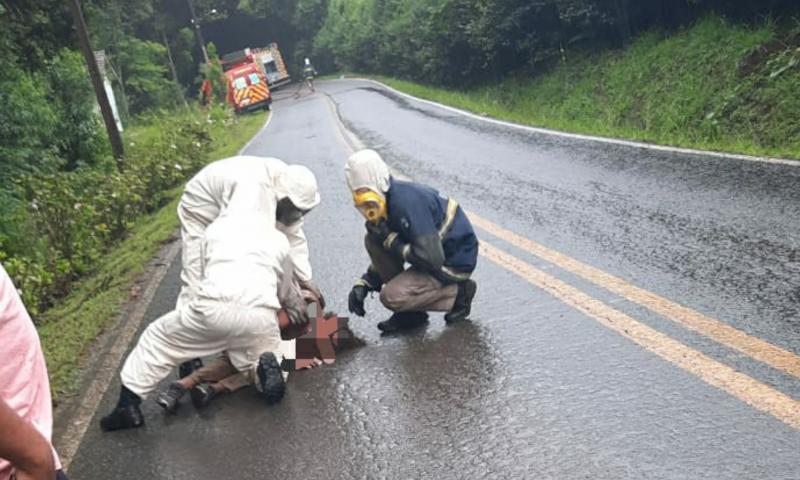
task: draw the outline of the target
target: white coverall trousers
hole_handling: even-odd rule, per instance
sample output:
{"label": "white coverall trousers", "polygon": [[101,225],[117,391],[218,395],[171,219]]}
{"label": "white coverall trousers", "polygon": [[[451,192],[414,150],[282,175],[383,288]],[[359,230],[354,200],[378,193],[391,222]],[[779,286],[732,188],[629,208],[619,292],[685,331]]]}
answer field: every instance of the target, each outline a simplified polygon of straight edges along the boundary
{"label": "white coverall trousers", "polygon": [[157,387],[180,363],[196,358],[211,356],[226,351],[233,365],[239,371],[253,376],[260,356],[263,352],[273,352],[280,349],[281,340],[276,311],[265,307],[254,308],[202,297],[202,293],[198,298],[180,309],[166,314],[149,325],[140,338],[138,343],[125,362],[121,374],[122,384],[143,399],[148,397]]}

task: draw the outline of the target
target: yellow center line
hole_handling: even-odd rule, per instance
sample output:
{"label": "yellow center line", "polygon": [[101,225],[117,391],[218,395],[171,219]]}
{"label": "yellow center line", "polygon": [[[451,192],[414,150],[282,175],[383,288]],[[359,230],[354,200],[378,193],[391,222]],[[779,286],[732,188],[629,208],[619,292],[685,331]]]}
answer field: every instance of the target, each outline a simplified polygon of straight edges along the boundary
{"label": "yellow center line", "polygon": [[610,329],[629,339],[665,360],[698,377],[709,384],[723,390],[751,406],[774,417],[795,428],[800,430],[800,402],[740,372],[680,343],[664,334],[599,301],[558,279],[503,251],[482,240],[481,255],[503,267]]}
{"label": "yellow center line", "polygon": [[638,304],[683,326],[768,365],[796,377],[800,377],[800,357],[789,351],[747,334],[718,320],[711,318],[684,306],[626,282],[619,278],[516,234],[481,217],[472,212],[468,212],[469,219],[474,224],[487,232],[540,258],[554,264],[634,303]]}

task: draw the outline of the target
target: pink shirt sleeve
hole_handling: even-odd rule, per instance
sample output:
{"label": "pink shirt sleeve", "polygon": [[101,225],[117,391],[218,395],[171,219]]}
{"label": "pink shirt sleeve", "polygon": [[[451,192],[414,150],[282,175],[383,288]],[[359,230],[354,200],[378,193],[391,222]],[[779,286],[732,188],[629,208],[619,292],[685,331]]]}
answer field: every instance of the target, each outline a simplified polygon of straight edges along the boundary
{"label": "pink shirt sleeve", "polygon": [[[0,397],[20,416],[34,425],[45,438],[50,440],[52,432],[52,407],[49,381],[43,353],[37,331],[6,271],[0,266],[0,340]],[[7,461],[0,459],[0,480],[10,477],[11,467]],[[61,467],[56,455],[57,468]]]}

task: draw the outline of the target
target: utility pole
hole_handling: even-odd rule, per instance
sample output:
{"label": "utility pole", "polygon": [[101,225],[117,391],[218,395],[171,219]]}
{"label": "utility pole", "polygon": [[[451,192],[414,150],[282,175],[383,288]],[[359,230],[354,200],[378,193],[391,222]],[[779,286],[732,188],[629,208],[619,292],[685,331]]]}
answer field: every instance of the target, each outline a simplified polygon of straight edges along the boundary
{"label": "utility pole", "polygon": [[209,59],[204,40],[201,31],[200,23],[196,16],[192,0],[186,0],[190,12],[191,20],[195,34],[195,38],[202,53],[205,64],[209,64]]}
{"label": "utility pole", "polygon": [[83,51],[92,82],[105,125],[114,156],[116,160],[118,170],[122,170],[122,162],[124,155],[124,149],[122,139],[116,123],[110,103],[103,84],[103,80],[99,69],[91,46],[85,21],[82,12],[79,0],[70,0],[70,6],[81,49]]}
{"label": "utility pole", "polygon": [[180,84],[175,64],[171,53],[171,49],[166,32],[166,29],[161,29],[162,37],[167,53],[169,65],[173,78],[173,80],[176,91],[177,94],[182,101],[184,107],[189,107],[187,102],[182,88]]}

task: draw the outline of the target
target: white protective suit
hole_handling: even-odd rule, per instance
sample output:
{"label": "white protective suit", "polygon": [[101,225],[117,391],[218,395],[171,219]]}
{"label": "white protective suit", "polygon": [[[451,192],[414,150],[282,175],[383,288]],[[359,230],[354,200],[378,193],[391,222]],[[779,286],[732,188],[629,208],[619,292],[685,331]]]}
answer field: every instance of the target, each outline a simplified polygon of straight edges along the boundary
{"label": "white protective suit", "polygon": [[[188,182],[182,195],[178,208],[182,231],[182,257],[183,265],[181,275],[182,287],[178,298],[177,309],[187,303],[193,294],[203,274],[200,251],[200,247],[206,228],[215,220],[222,210],[227,209],[239,185],[258,183],[269,193],[274,205],[279,199],[288,197],[297,208],[308,211],[318,204],[320,199],[313,173],[304,166],[287,164],[276,158],[248,156],[237,156],[213,162],[204,168]],[[311,281],[312,275],[307,242],[303,229],[303,220],[290,225],[275,223],[276,228],[287,237],[290,247],[289,255],[294,266],[294,272],[298,280],[305,282]]]}
{"label": "white protective suit", "polygon": [[292,282],[290,247],[287,237],[275,228],[275,202],[271,193],[257,184],[240,184],[230,200],[230,204],[207,228],[200,246],[200,258],[205,274],[197,286],[196,293],[187,304],[161,317],[149,325],[128,357],[121,372],[122,384],[142,398],[146,398],[177,365],[190,359],[215,355],[226,350],[234,367],[241,372],[253,373],[261,353],[279,351],[281,340],[276,314],[281,307],[278,296],[279,289],[284,289],[283,282]]}

